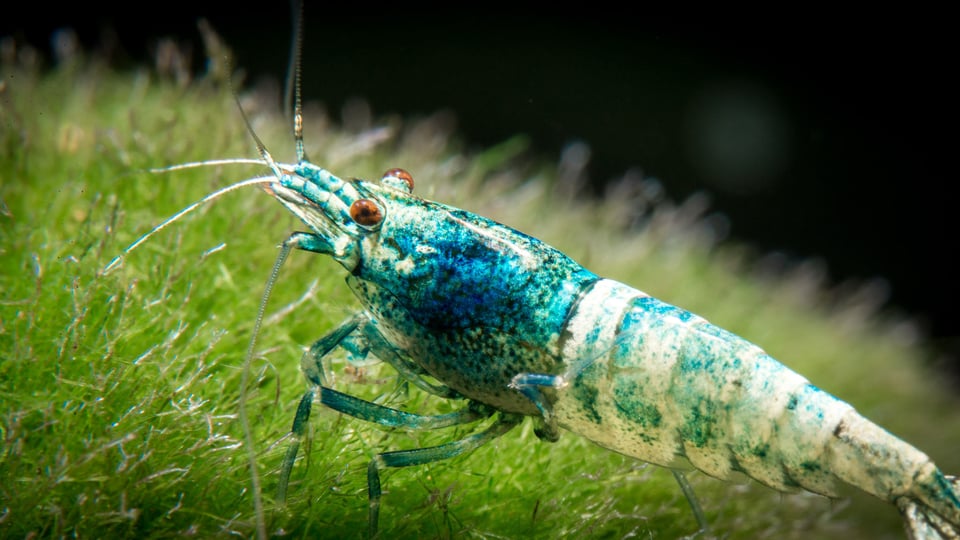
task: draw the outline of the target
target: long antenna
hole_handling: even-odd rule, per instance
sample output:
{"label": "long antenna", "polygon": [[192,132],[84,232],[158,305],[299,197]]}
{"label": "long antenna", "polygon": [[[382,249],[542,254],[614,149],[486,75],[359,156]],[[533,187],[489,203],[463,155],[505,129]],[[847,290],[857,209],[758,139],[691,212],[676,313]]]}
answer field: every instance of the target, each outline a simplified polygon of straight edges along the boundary
{"label": "long antenna", "polygon": [[[241,424],[250,467],[257,536],[258,540],[266,540],[265,514],[262,499],[262,490],[257,469],[257,459],[252,430],[247,411],[247,390],[251,368],[256,349],[256,343],[262,324],[267,304],[279,275],[280,270],[292,246],[285,241],[266,284],[251,334],[241,374],[240,391],[238,400],[239,420]],[[302,47],[303,9],[303,1],[298,1],[294,12],[295,26],[295,36],[292,43],[291,60],[288,70],[285,110],[289,110],[289,101],[291,72],[295,88],[294,123],[294,134],[298,164],[306,160],[302,139],[302,112],[300,82],[300,55]],[[279,180],[284,174],[254,130],[234,91],[234,98],[246,127],[256,144],[259,154]]]}
{"label": "long antenna", "polygon": [[[152,236],[197,208],[227,193],[249,185],[268,184],[277,181],[272,175],[247,179],[227,186],[207,195],[177,212],[141,236],[122,251],[120,255],[115,256],[99,274],[104,275],[120,263],[125,256],[145,242]],[[180,169],[197,167],[215,164],[246,163],[262,164],[264,162],[257,160],[214,160],[208,163],[197,162],[150,170],[152,172],[162,172]]]}
{"label": "long antenna", "polygon": [[292,35],[288,57],[288,64],[285,76],[283,110],[284,118],[293,118],[293,93],[295,74],[295,68],[297,64],[298,47],[297,34],[298,17],[300,8],[296,0],[291,0],[290,4],[291,12],[291,20],[293,24]]}
{"label": "long antenna", "polygon": [[293,65],[294,91],[293,130],[293,138],[297,148],[297,163],[308,161],[306,152],[303,148],[303,98],[302,83],[303,29],[303,0],[298,0],[298,12],[294,14],[296,22],[295,34],[293,40],[293,54],[290,61]]}
{"label": "long antenna", "polygon": [[[257,457],[252,430],[247,410],[248,387],[251,367],[255,353],[256,341],[260,330],[265,309],[272,288],[289,247],[282,251],[282,257],[276,262],[260,304],[241,372],[240,389],[238,399],[238,419],[241,425],[251,476],[252,494],[255,516],[256,535],[258,540],[267,540],[265,516],[260,479],[257,467]],[[284,174],[253,128],[240,102],[232,81],[228,79],[233,97],[248,132],[255,142],[258,152],[275,176],[275,181],[281,179]]]}

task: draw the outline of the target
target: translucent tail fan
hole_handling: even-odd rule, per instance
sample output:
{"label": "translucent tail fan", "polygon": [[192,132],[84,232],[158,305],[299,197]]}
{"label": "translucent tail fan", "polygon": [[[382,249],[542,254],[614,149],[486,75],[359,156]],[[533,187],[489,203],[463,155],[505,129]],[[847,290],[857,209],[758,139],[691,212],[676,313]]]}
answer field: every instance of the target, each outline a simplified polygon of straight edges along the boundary
{"label": "translucent tail fan", "polygon": [[[960,523],[953,521],[949,518],[938,513],[924,503],[904,497],[897,502],[905,521],[905,527],[910,540],[960,540]],[[947,482],[952,491],[955,500],[960,500],[960,478],[954,477],[946,477]],[[960,515],[960,506],[956,511]]]}

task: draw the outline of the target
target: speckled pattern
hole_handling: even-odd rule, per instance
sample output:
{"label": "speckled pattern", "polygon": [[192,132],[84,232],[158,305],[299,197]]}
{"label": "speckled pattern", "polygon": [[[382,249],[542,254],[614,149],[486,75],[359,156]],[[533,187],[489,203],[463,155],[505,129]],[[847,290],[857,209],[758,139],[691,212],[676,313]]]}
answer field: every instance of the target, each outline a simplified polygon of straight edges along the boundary
{"label": "speckled pattern", "polygon": [[[693,467],[721,479],[740,472],[781,491],[802,489],[833,496],[838,478],[901,507],[914,537],[938,538],[960,528],[960,504],[955,480],[946,477],[919,451],[863,418],[851,406],[822,391],[763,352],[759,347],[698,317],[617,282],[598,278],[562,253],[529,236],[469,212],[412,196],[409,183],[391,177],[383,182],[344,181],[308,163],[280,168],[289,171],[267,189],[312,230],[294,239],[298,248],[334,256],[349,272],[347,282],[361,302],[374,328],[399,354],[464,397],[510,413],[540,416],[531,394],[558,425],[613,450],[665,467]],[[510,384],[517,374],[542,374],[554,382],[526,396]],[[362,225],[349,217],[362,207]],[[943,526],[926,526],[928,518]]]}
{"label": "speckled pattern", "polygon": [[369,235],[360,245],[362,262],[347,281],[391,341],[406,351],[421,367],[465,396],[507,411],[534,414],[531,402],[506,387],[514,374],[522,372],[555,372],[563,368],[557,344],[567,316],[581,289],[598,278],[559,252],[542,243],[489,220],[461,210],[395,193],[381,194],[389,216],[377,235]]}

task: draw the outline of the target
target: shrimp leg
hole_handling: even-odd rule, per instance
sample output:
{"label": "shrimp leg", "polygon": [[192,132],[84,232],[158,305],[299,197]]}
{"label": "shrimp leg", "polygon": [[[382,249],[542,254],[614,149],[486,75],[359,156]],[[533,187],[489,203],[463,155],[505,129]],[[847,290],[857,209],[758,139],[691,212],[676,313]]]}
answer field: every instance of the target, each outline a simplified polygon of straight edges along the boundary
{"label": "shrimp leg", "polygon": [[[352,316],[328,334],[314,342],[301,358],[301,368],[306,378],[314,387],[307,391],[299,402],[291,430],[293,439],[283,461],[278,488],[278,502],[284,503],[291,472],[304,434],[316,394],[314,389],[319,389],[321,403],[337,411],[365,420],[392,427],[406,427],[414,429],[434,429],[471,422],[492,415],[480,413],[477,407],[469,407],[457,412],[436,416],[423,416],[399,411],[368,402],[334,390],[328,387],[324,358],[339,345],[355,360],[364,358],[371,349],[378,358],[385,358],[405,378],[426,391],[442,397],[457,396],[455,392],[444,385],[434,384],[424,380],[419,370],[403,360],[378,333],[364,312]],[[289,241],[283,245],[286,250],[290,245]],[[302,234],[309,238],[313,235]]]}
{"label": "shrimp leg", "polygon": [[[451,458],[472,450],[507,432],[523,418],[519,415],[501,414],[500,418],[485,430],[456,441],[432,447],[396,451],[377,454],[368,465],[368,487],[369,507],[368,536],[372,538],[377,534],[380,501],[382,494],[379,469],[383,467],[405,467],[425,464]],[[431,416],[408,413],[357,398],[320,385],[320,402],[329,408],[362,420],[390,427],[401,427],[420,430],[444,428],[473,422],[492,416],[496,410],[473,400],[466,407],[451,413]],[[283,501],[300,440],[304,434],[315,393],[312,389],[305,393],[298,407],[292,432],[295,438],[288,451],[282,469],[278,500]]]}
{"label": "shrimp leg", "polygon": [[[373,538],[377,532],[381,491],[379,469],[383,467],[405,467],[425,464],[452,458],[474,449],[506,433],[521,421],[523,416],[502,413],[495,423],[485,430],[459,440],[431,447],[382,453],[373,458],[368,467],[369,518],[368,527],[368,537]],[[471,402],[470,410],[475,404],[488,411],[492,414],[493,410],[476,402]]]}
{"label": "shrimp leg", "polygon": [[365,312],[358,312],[342,323],[327,335],[317,340],[304,354],[301,359],[301,369],[307,379],[313,384],[319,386],[327,385],[326,369],[323,363],[326,356],[334,349],[339,346],[347,351],[351,362],[361,362],[371,351],[378,358],[390,364],[402,377],[428,393],[444,398],[460,398],[459,394],[445,385],[427,381],[423,377],[424,371],[409,360],[400,355],[382,336]]}

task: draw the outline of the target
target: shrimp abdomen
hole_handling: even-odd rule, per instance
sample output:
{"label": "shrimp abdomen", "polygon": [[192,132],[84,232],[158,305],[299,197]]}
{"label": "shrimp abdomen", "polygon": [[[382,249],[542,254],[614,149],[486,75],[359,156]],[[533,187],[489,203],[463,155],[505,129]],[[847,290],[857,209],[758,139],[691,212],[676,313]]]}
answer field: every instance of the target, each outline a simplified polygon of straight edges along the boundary
{"label": "shrimp abdomen", "polygon": [[836,478],[890,502],[907,492],[916,473],[930,461],[924,454],[860,416],[853,407],[814,386],[755,345],[694,315],[614,281],[602,280],[581,300],[567,327],[569,335],[562,353],[572,367],[566,377],[569,386],[559,391],[553,407],[559,424],[608,448],[658,465],[676,467],[688,464],[712,476],[727,479],[738,471],[781,492],[802,489],[834,497]]}

